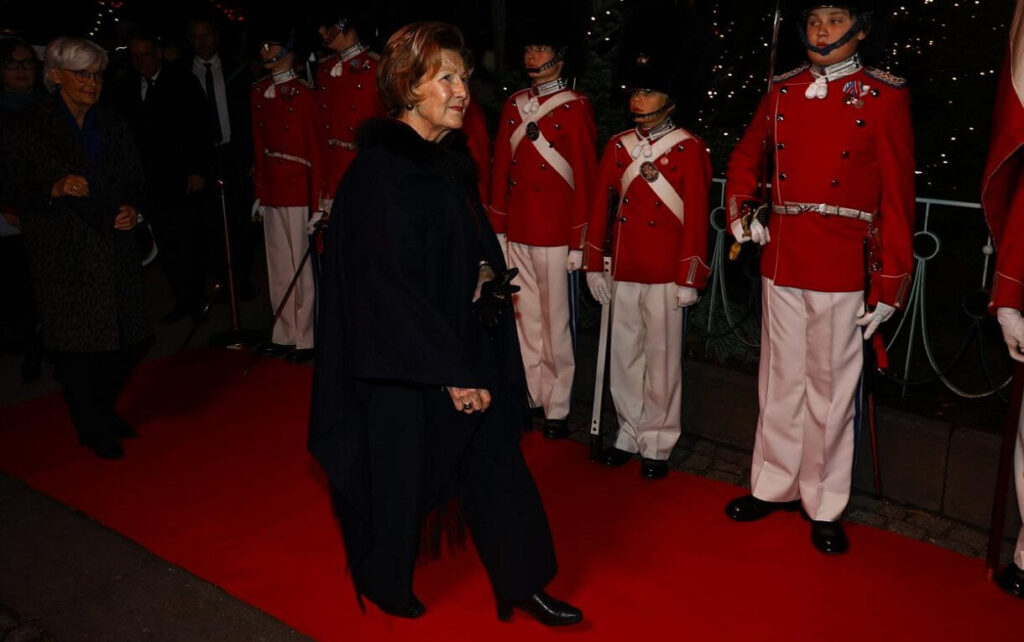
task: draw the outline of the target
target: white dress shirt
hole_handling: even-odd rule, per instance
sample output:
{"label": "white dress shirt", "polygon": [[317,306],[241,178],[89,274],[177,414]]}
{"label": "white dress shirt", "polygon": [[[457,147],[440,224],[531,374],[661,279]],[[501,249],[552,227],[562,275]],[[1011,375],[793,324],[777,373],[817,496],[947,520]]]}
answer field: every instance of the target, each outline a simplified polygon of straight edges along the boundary
{"label": "white dress shirt", "polygon": [[204,60],[195,55],[193,62],[193,71],[205,93],[206,89],[205,79],[206,75],[205,63],[211,63],[211,68],[221,133],[221,144],[229,143],[231,139],[231,128],[227,104],[226,87],[222,63],[218,53],[208,60]]}

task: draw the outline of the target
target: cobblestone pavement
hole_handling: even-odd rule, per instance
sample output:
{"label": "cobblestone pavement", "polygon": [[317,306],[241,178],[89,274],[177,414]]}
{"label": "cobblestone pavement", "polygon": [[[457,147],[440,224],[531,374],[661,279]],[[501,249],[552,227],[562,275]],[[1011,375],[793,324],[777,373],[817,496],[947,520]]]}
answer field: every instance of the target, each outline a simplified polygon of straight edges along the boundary
{"label": "cobblestone pavement", "polygon": [[30,622],[26,621],[11,609],[0,603],[0,642],[54,642],[55,638],[42,631]]}

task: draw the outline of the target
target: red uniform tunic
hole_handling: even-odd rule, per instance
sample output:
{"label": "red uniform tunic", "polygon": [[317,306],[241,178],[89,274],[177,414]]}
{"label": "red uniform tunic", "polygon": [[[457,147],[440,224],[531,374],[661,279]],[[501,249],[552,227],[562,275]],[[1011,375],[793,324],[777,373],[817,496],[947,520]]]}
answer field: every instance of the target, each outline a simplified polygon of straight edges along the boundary
{"label": "red uniform tunic", "polygon": [[316,81],[317,85],[316,134],[322,158],[322,180],[325,190],[324,198],[332,198],[340,181],[356,154],[356,130],[365,119],[386,114],[378,98],[376,76],[379,57],[376,53],[364,50],[345,60],[337,53],[320,60],[317,68]]}
{"label": "red uniform tunic", "polygon": [[481,199],[486,199],[490,188],[491,162],[491,142],[488,132],[486,120],[482,110],[477,102],[471,101],[465,115],[462,130],[467,137],[467,144],[470,153],[477,167],[477,183]]}
{"label": "red uniform tunic", "polygon": [[608,221],[607,200],[610,188],[621,198],[613,230],[612,276],[614,280],[641,283],[675,283],[681,286],[702,288],[710,271],[706,263],[709,228],[709,194],[711,179],[710,157],[705,143],[685,130],[675,129],[685,136],[659,156],[648,159],[684,204],[682,222],[642,175],[633,179],[623,194],[621,177],[635,161],[631,155],[636,130],[631,129],[613,136],[605,147],[597,174],[586,235],[585,266],[588,271],[600,272]]}
{"label": "red uniform tunic", "polygon": [[742,202],[756,198],[765,135],[773,155],[772,198],[774,206],[825,206],[826,215],[813,210],[795,214],[772,213],[769,224],[771,240],[762,250],[761,272],[777,285],[824,292],[854,292],[864,288],[863,242],[869,225],[866,221],[832,214],[837,206],[873,215],[881,244],[881,271],[873,274],[871,298],[901,308],[909,291],[915,202],[913,134],[910,116],[910,98],[902,80],[868,67],[831,83],[826,99],[805,98],[805,89],[814,79],[807,65],[777,78],[772,91],[761,102],[751,124],[730,157],[726,195],[730,223],[739,217]]}
{"label": "red uniform tunic", "polygon": [[272,78],[267,77],[254,84],[251,95],[254,154],[254,195],[264,206],[283,207],[309,206],[317,210],[323,192],[319,149],[316,142],[313,118],[315,105],[313,88],[307,82],[295,77],[274,86],[271,92]]}
{"label": "red uniform tunic", "polygon": [[[596,126],[591,105],[588,98],[569,89],[539,97],[537,101],[541,109],[550,100],[566,101],[536,121],[538,135],[535,142],[529,135],[524,136],[513,152],[511,139],[524,120],[519,110],[531,99],[531,89],[526,89],[511,96],[504,106],[495,142],[490,204],[492,225],[497,233],[507,233],[510,242],[543,247],[567,246],[574,250],[582,250],[585,224],[588,216],[589,191],[596,167]],[[536,144],[547,145],[563,159],[571,171],[573,185],[569,183],[545,155],[548,151]]]}

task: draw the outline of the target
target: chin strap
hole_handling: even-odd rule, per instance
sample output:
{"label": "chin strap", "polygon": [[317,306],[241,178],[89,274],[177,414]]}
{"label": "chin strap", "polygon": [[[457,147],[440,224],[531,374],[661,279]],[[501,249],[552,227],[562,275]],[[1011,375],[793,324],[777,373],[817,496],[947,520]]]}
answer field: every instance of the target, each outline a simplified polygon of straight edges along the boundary
{"label": "chin strap", "polygon": [[805,48],[825,57],[834,50],[845,45],[853,39],[858,32],[866,30],[870,25],[872,12],[864,12],[859,14],[856,20],[849,30],[838,40],[823,47],[817,47],[811,44],[807,37],[807,30],[805,25],[797,25],[799,34],[802,42]]}

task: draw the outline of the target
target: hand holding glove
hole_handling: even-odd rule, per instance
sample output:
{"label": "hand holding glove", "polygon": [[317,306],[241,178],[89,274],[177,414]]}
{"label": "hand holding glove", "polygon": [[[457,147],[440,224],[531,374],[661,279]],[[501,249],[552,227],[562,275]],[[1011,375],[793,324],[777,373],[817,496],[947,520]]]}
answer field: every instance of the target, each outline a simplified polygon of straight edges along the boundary
{"label": "hand holding glove", "polygon": [[1001,327],[1004,340],[1007,345],[1010,357],[1016,361],[1024,363],[1024,319],[1017,309],[1006,307],[999,307],[996,312],[997,319]]}
{"label": "hand holding glove", "polygon": [[682,286],[677,286],[675,301],[677,308],[684,308],[694,304],[698,301],[698,291],[694,288]]}
{"label": "hand holding glove", "polygon": [[510,282],[519,274],[518,268],[511,268],[496,275],[495,278],[482,284],[480,288],[480,296],[473,303],[483,324],[489,329],[493,329],[498,323],[501,311],[507,305],[509,297],[520,290],[519,285],[514,285]]}
{"label": "hand holding glove", "polygon": [[609,280],[606,274],[602,272],[587,272],[586,278],[589,291],[595,300],[602,305],[607,305],[611,299],[611,293]]}
{"label": "hand holding glove", "polygon": [[865,327],[863,338],[866,340],[870,338],[882,323],[891,318],[895,311],[894,307],[881,302],[876,305],[874,310],[870,312],[862,312],[857,318],[855,322],[858,326]]}

